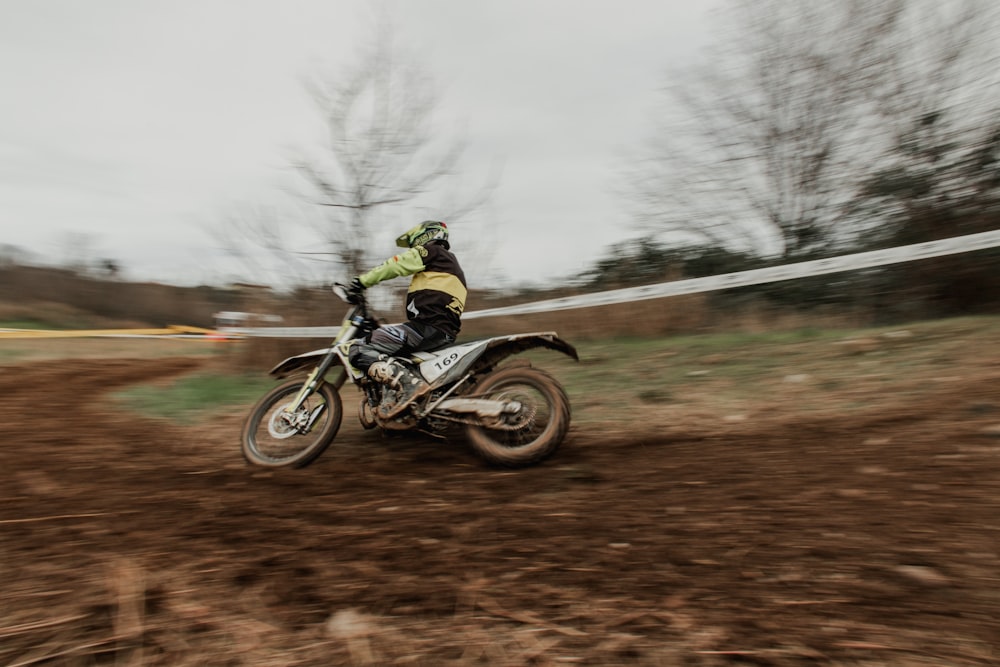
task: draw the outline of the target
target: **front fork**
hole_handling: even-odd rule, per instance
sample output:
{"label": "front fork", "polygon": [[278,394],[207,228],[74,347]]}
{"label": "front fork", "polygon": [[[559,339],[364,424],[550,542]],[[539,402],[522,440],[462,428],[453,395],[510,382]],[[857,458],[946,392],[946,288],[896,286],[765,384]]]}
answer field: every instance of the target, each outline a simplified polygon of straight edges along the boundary
{"label": "front fork", "polygon": [[[329,351],[309,375],[294,400],[285,407],[284,412],[289,413],[294,413],[298,411],[306,399],[314,393],[324,381],[333,386],[334,390],[339,390],[347,380],[349,360],[340,348],[343,341],[348,340],[356,333],[357,329],[356,323],[348,318],[341,327],[341,333],[333,342]],[[340,362],[339,372],[330,380],[326,380],[325,376],[335,362]]]}
{"label": "front fork", "polygon": [[311,372],[303,386],[292,402],[287,405],[284,410],[287,413],[294,413],[298,411],[306,399],[314,393],[321,385],[324,381],[331,385],[335,390],[339,390],[345,382],[347,377],[347,371],[342,366],[332,380],[325,380],[324,377],[330,367],[331,363],[322,363]]}

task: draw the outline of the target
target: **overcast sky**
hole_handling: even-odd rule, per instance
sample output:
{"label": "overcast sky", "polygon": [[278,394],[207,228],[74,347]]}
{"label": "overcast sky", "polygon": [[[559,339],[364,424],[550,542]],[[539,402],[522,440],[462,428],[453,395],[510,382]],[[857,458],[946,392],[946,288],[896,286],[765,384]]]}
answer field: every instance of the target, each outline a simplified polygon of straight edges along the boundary
{"label": "overcast sky", "polygon": [[[302,80],[347,60],[359,42],[370,39],[371,2],[351,0],[0,0],[0,199],[1,243],[19,246],[51,262],[109,257],[121,262],[127,278],[193,284],[253,278],[234,274],[207,227],[241,204],[261,200],[285,177],[291,151],[317,136],[319,120]],[[442,112],[454,118],[470,146],[469,174],[487,175],[491,164],[503,164],[502,175],[487,212],[494,224],[495,251],[490,261],[466,267],[472,281],[536,282],[577,272],[593,264],[607,245],[631,234],[628,217],[613,193],[620,164],[651,130],[650,118],[669,69],[694,59],[706,40],[711,2],[678,0],[401,0],[387,3],[400,42],[416,54],[441,87]],[[461,221],[452,221],[456,251],[463,246]]]}

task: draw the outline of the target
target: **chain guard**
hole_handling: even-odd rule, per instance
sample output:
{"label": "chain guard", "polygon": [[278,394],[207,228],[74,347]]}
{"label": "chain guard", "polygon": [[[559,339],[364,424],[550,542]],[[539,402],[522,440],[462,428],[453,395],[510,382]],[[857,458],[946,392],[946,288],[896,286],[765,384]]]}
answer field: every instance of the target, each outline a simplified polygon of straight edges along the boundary
{"label": "chain guard", "polygon": [[[532,404],[529,408],[527,402],[521,401],[522,410],[515,415],[509,415],[517,418],[517,423],[504,422],[505,416],[488,419],[484,419],[473,416],[443,414],[436,411],[427,416],[430,418],[444,420],[455,423],[478,426],[492,430],[514,432],[522,430],[531,424],[537,414],[537,408]],[[490,398],[484,394],[475,395],[471,394],[462,396],[466,398]]]}
{"label": "chain guard", "polygon": [[432,413],[430,416],[436,419],[444,420],[455,423],[478,426],[492,430],[513,432],[523,430],[526,425],[522,423],[517,425],[494,422],[490,423],[474,417],[463,417],[447,415],[443,415],[438,413]]}
{"label": "chain guard", "polygon": [[[396,391],[369,386],[359,405],[359,420],[364,429],[379,427],[388,430],[410,430],[418,427],[418,423],[410,411],[405,411],[392,419],[388,420],[379,417],[379,410],[394,407]],[[470,415],[450,414],[433,411],[423,419],[430,421],[437,420],[466,425],[477,426],[491,430],[513,432],[522,430],[532,423],[537,413],[536,406],[528,407],[529,403],[522,400],[522,410],[515,415],[506,415],[494,418],[485,419]],[[464,398],[490,398],[485,394],[465,394]],[[425,398],[426,404],[431,404],[437,400],[437,396]],[[516,417],[516,423],[504,422],[505,418]],[[378,401],[378,408],[372,405],[372,401]]]}

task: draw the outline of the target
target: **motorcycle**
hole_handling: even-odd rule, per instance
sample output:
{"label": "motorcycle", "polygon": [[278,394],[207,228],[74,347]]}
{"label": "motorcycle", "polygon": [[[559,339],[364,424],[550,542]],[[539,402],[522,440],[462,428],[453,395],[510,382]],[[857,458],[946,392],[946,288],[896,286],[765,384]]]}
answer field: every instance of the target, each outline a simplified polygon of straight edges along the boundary
{"label": "motorcycle", "polygon": [[348,355],[351,343],[366,336],[381,325],[362,294],[349,297],[345,286],[334,285],[334,293],[351,305],[331,346],[284,359],[269,372],[278,379],[298,376],[272,389],[254,405],[244,423],[241,436],[243,455],[249,463],[269,467],[305,467],[317,459],[334,440],[342,421],[341,387],[349,380],[362,392],[357,416],[365,429],[380,428],[384,431],[419,431],[447,439],[459,428],[474,451],[490,464],[507,467],[521,467],[535,464],[552,455],[562,443],[570,424],[570,405],[563,387],[548,373],[533,367],[526,359],[502,364],[511,356],[533,348],[547,348],[580,360],[574,347],[552,332],[525,333],[466,342],[400,359],[429,384],[431,389],[398,411],[395,406],[403,399],[395,389],[373,381],[350,364]]}

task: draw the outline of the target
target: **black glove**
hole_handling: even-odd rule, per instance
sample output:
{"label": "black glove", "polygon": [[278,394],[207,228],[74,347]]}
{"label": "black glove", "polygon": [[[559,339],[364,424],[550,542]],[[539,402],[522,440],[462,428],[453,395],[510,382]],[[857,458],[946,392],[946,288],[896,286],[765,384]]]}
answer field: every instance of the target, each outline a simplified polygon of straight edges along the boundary
{"label": "black glove", "polygon": [[356,304],[360,303],[363,299],[363,295],[366,288],[361,282],[359,278],[355,277],[347,287],[347,299],[349,303]]}

